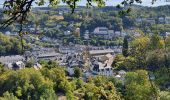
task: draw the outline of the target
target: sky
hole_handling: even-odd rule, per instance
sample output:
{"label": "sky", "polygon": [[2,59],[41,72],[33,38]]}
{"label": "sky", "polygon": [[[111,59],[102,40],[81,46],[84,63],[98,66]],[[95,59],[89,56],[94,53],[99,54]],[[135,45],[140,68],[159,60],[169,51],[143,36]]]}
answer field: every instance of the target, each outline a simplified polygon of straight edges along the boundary
{"label": "sky", "polygon": [[[139,5],[148,6],[155,6],[166,5],[170,5],[170,1],[170,0],[158,0],[155,2],[156,3],[152,5],[151,2],[151,0],[141,0],[143,1],[142,4]],[[106,6],[115,6],[121,2],[122,1],[124,0],[106,0]],[[82,1],[78,3],[78,5],[85,6],[86,2],[86,0],[79,0]],[[0,7],[2,7],[2,5],[5,0],[0,0]],[[165,1],[169,1],[169,2],[165,2]],[[60,4],[63,5],[63,3]]]}

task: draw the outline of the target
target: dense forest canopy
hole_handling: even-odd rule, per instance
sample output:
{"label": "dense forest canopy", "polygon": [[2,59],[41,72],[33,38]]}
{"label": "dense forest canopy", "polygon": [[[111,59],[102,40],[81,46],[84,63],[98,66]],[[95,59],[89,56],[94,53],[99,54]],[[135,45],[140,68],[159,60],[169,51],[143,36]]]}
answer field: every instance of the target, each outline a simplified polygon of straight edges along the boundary
{"label": "dense forest canopy", "polygon": [[[163,91],[160,92],[158,88],[154,85],[150,83],[148,75],[147,76],[148,72],[144,70],[138,70],[133,72],[129,72],[127,73],[125,82],[123,82],[111,76],[112,77],[97,76],[88,78],[86,82],[82,81],[83,80],[78,77],[70,77],[66,74],[64,69],[58,66],[54,63],[49,63],[43,62],[43,69],[42,69],[38,71],[34,69],[30,68],[15,71],[4,69],[1,65],[0,70],[0,90],[1,88],[0,95],[0,100],[17,100],[21,99],[30,100],[56,100],[61,97],[61,95],[65,97],[66,100],[80,100],[78,99],[87,100],[96,100],[100,99],[109,100],[150,100],[154,99],[161,100],[169,100],[169,92]],[[166,99],[161,99],[164,98]]]}
{"label": "dense forest canopy", "polygon": [[[0,33],[0,44],[1,42],[0,49],[0,53],[1,57],[3,54],[3,56],[8,55],[14,55],[21,54],[22,50],[21,52],[22,48],[21,50],[21,45],[20,40],[16,37],[9,37],[5,35],[2,33]],[[24,43],[25,45],[25,40]]]}

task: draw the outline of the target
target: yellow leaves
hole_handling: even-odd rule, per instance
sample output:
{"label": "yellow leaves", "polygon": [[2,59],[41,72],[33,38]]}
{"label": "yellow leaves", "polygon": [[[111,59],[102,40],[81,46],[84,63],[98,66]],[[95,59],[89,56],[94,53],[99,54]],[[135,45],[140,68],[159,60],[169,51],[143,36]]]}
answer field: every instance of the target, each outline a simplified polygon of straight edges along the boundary
{"label": "yellow leaves", "polygon": [[48,19],[57,21],[60,20],[64,20],[64,17],[59,15],[53,15],[55,16],[50,16],[50,18]]}
{"label": "yellow leaves", "polygon": [[134,52],[137,52],[142,50],[146,51],[148,48],[150,40],[148,37],[142,37],[138,38],[133,41],[132,41],[131,45],[132,49],[138,50]]}
{"label": "yellow leaves", "polygon": [[99,7],[104,7],[105,5],[105,1],[103,0],[94,0],[94,1],[97,5]]}
{"label": "yellow leaves", "polygon": [[10,77],[10,75],[14,74],[14,71],[8,71],[4,72],[4,73],[0,75],[0,84],[1,86],[4,82],[5,81]]}
{"label": "yellow leaves", "polygon": [[21,87],[17,87],[17,90],[15,92],[18,97],[22,96],[22,91]]}
{"label": "yellow leaves", "polygon": [[53,7],[57,6],[60,2],[60,0],[49,0],[50,5]]}
{"label": "yellow leaves", "polygon": [[139,29],[136,29],[135,32],[141,34],[139,35],[144,36],[145,35],[143,31]]}
{"label": "yellow leaves", "polygon": [[141,37],[136,39],[132,42],[137,44],[142,43],[149,40],[149,38],[145,37]]}
{"label": "yellow leaves", "polygon": [[[6,44],[10,42],[10,37],[5,36],[4,34],[0,33],[0,41],[1,45],[3,42],[5,44]],[[1,43],[1,42],[2,42],[2,43]]]}

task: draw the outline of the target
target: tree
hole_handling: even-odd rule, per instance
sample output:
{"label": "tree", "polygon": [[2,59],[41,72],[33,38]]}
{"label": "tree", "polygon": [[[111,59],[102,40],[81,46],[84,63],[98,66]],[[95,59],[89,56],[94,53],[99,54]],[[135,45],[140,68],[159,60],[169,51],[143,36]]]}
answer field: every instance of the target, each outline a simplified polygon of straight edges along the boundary
{"label": "tree", "polygon": [[122,53],[124,56],[125,57],[129,56],[128,55],[128,42],[127,37],[124,37],[123,44]]}
{"label": "tree", "polygon": [[80,68],[79,67],[75,67],[74,70],[74,76],[78,78],[82,76],[82,72]]}
{"label": "tree", "polygon": [[116,91],[116,88],[115,88],[113,83],[110,80],[103,76],[98,76],[96,77],[91,79],[91,81],[89,81],[86,85],[85,83],[84,90],[84,99],[89,100],[99,100],[97,99],[102,100],[121,100],[120,94]]}
{"label": "tree", "polygon": [[157,34],[159,33],[155,33],[155,34],[151,36],[150,45],[150,49],[152,50],[164,48],[162,47],[165,45],[163,41],[162,39],[161,41],[161,37]]}
{"label": "tree", "polygon": [[1,74],[8,70],[4,65],[0,63],[0,74]]}
{"label": "tree", "polygon": [[134,64],[135,63],[137,68],[146,68],[147,64],[146,63],[147,52],[149,47],[148,48],[150,40],[148,37],[138,37],[140,38],[136,38],[133,42],[132,40],[131,47],[129,54],[134,60]]}
{"label": "tree", "polygon": [[26,62],[25,67],[32,68],[30,67],[34,67],[34,63],[33,59],[30,59],[30,60]]}
{"label": "tree", "polygon": [[125,77],[125,99],[130,100],[151,100],[155,99],[153,100],[158,100],[159,96],[159,92],[156,86],[152,86],[152,85],[149,80],[148,73],[147,71],[143,70],[139,70],[135,72],[128,72]]}
{"label": "tree", "polygon": [[2,33],[0,33],[0,39],[1,43],[0,48],[0,56],[5,55],[14,55],[22,53],[21,52],[21,43],[18,41],[20,40],[15,37],[11,37],[7,36]]}
{"label": "tree", "polygon": [[2,98],[1,96],[0,99],[1,100],[19,100],[15,95],[14,97],[13,93],[9,93],[8,91],[4,93]]}
{"label": "tree", "polygon": [[160,94],[160,100],[170,100],[170,92],[166,91],[161,91]]}
{"label": "tree", "polygon": [[40,98],[47,99],[48,97],[44,95],[48,92],[46,91],[50,91],[48,95],[55,95],[55,92],[53,88],[54,85],[52,81],[44,78],[40,71],[37,71],[34,69],[29,68],[31,69],[26,69],[14,71],[7,71],[0,75],[0,94],[1,96],[4,92],[9,91],[15,95],[18,99],[40,100]]}
{"label": "tree", "polygon": [[[149,70],[155,71],[153,70],[160,70],[158,69],[164,66],[164,59],[165,51],[162,49],[156,49],[152,51],[149,51],[147,54],[147,58],[146,59]],[[169,63],[169,60],[168,61]]]}

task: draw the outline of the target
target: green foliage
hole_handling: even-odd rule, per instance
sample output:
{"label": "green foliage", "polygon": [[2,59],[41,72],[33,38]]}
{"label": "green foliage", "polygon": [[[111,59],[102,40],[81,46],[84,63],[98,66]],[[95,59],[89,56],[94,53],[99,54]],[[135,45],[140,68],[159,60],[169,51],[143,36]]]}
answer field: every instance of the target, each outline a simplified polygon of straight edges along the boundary
{"label": "green foliage", "polygon": [[125,99],[130,100],[150,100],[158,98],[159,94],[158,96],[158,91],[156,87],[151,84],[149,80],[147,71],[143,70],[139,70],[135,72],[130,72],[126,74],[125,81],[125,89],[126,87],[125,94]]}
{"label": "green foliage", "polygon": [[7,71],[8,71],[7,67],[6,69],[5,66],[0,63],[0,74],[2,74]]}
{"label": "green foliage", "polygon": [[[92,99],[95,100],[101,99],[106,100],[121,100],[124,98],[128,100],[142,100],[153,99],[158,96],[159,94],[161,99],[162,98],[169,98],[168,93],[164,94],[160,93],[160,95],[159,92],[157,88],[154,84],[153,82],[152,85],[148,77],[148,72],[144,70],[140,70],[133,72],[129,72],[126,74],[125,81],[121,81],[116,79],[113,77],[98,76],[90,78],[85,82],[81,79],[75,78],[73,78],[66,76],[65,71],[63,68],[57,67],[56,68],[46,69],[48,68],[43,68],[39,71],[29,68],[24,69],[15,71],[10,70],[4,71],[4,72],[0,74],[0,90],[1,88],[0,95],[1,95],[0,100],[13,100],[8,98],[14,98],[14,100],[23,99],[28,100],[55,100],[58,98],[57,94],[62,94],[68,98],[66,99],[73,100],[83,99],[90,100]],[[166,81],[161,81],[163,82],[167,82],[168,78]],[[6,91],[10,91],[7,94]],[[159,72],[162,73],[166,73],[164,72]]]}
{"label": "green foliage", "polygon": [[170,92],[166,91],[161,91],[160,94],[160,100],[170,100]]}
{"label": "green foliage", "polygon": [[18,98],[11,93],[7,92],[6,91],[3,95],[3,97],[0,97],[0,100],[20,100]]}
{"label": "green foliage", "polygon": [[152,26],[151,25],[151,30],[155,32],[157,31],[158,32],[163,32],[161,31],[169,32],[170,31],[169,27],[170,29],[170,25],[168,24],[156,24]]}
{"label": "green foliage", "polygon": [[0,56],[5,55],[11,55],[20,54],[22,50],[21,45],[20,41],[19,43],[20,40],[19,39],[7,36],[6,36],[2,33],[0,33],[0,42],[1,40],[0,44],[1,42],[0,49]]}
{"label": "green foliage", "polygon": [[155,73],[155,78],[156,76],[155,83],[157,84],[162,88],[160,89],[165,89],[168,87],[165,85],[169,84],[170,76],[169,70],[170,72],[170,70],[163,66],[162,67],[156,70]]}
{"label": "green foliage", "polygon": [[45,68],[50,69],[59,67],[58,63],[55,61],[51,61],[51,60],[47,62],[48,61],[40,60],[39,63]]}
{"label": "green foliage", "polygon": [[27,61],[25,65],[25,67],[31,68],[32,66],[33,68],[34,62],[31,58],[31,60]]}
{"label": "green foliage", "polygon": [[163,40],[161,38],[158,34],[153,34],[155,35],[151,36],[150,43],[150,49],[153,50],[159,49],[163,48],[164,44]]}
{"label": "green foliage", "polygon": [[[153,70],[157,70],[165,65],[165,53],[166,55],[165,50],[161,49],[157,49],[159,50],[154,50],[147,53],[147,59],[146,57],[148,67]],[[170,61],[168,57],[168,66],[170,63]],[[169,58],[169,54],[167,54],[168,56]]]}
{"label": "green foliage", "polygon": [[[165,66],[165,62],[166,60],[167,66],[168,69],[170,63],[169,56],[170,58],[169,49],[170,51],[168,44],[168,39],[170,38],[165,39],[165,43],[162,37],[161,39],[161,37],[157,35],[159,34],[154,34],[153,36],[149,37],[142,35],[141,37],[135,38],[130,42],[129,56],[127,57],[126,58],[121,55],[117,55],[114,61],[113,62],[112,66],[119,70],[123,69],[124,70],[130,70],[141,69],[145,69],[152,70],[150,71],[156,70],[162,67],[163,66]],[[166,44],[166,52],[164,47]],[[166,55],[166,59],[165,60],[165,55]]]}
{"label": "green foliage", "polygon": [[74,71],[74,75],[75,77],[80,78],[82,76],[82,72],[80,68],[79,67],[75,67]]}
{"label": "green foliage", "polygon": [[128,55],[128,42],[127,37],[124,37],[123,44],[122,53],[126,58]]}
{"label": "green foliage", "polygon": [[97,77],[92,79],[89,83],[84,86],[85,87],[84,94],[85,92],[84,99],[91,100],[91,99],[96,100],[100,99],[109,100],[121,100],[120,94],[116,91],[116,87],[115,89],[114,84],[105,77],[101,76],[97,76]]}
{"label": "green foliage", "polygon": [[141,68],[146,68],[146,60],[147,52],[149,44],[150,41],[148,37],[140,37],[142,38],[138,38],[133,41],[132,40],[130,53],[131,57],[133,57],[135,61],[134,63],[136,63],[136,67]]}
{"label": "green foliage", "polygon": [[48,95],[55,95],[54,93],[53,86],[53,82],[47,79],[45,80],[41,73],[33,69],[25,69],[21,70],[15,71],[10,71],[3,73],[5,74],[0,75],[0,82],[1,96],[5,91],[9,91],[11,92],[17,97],[20,99],[29,99],[40,100],[40,98],[47,99],[45,95],[46,95],[47,91],[52,91],[48,93],[50,94]]}

